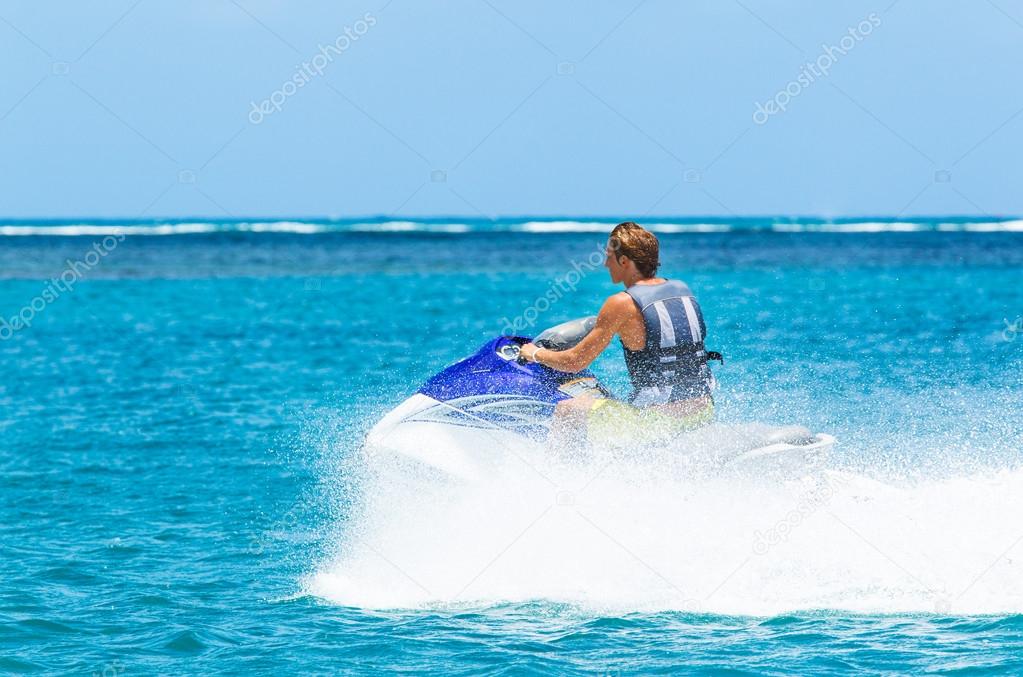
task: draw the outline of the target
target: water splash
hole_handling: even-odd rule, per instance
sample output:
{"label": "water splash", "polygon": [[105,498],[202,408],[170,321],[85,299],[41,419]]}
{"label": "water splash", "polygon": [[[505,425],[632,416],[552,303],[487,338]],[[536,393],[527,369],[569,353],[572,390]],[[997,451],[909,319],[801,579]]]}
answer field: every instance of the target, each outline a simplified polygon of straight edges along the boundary
{"label": "water splash", "polygon": [[366,499],[338,535],[338,550],[303,581],[307,593],[341,604],[369,608],[462,608],[541,599],[575,605],[600,613],[679,610],[746,615],[772,615],[789,611],[832,609],[882,613],[910,612],[979,614],[1023,612],[1023,530],[1014,519],[1023,507],[1023,468],[1009,468],[889,484],[864,475],[824,467],[797,478],[701,474],[660,454],[615,454],[567,460],[553,457],[541,448],[522,444],[512,449],[480,450],[500,457],[492,472],[472,482],[453,482],[401,462],[370,455],[361,495]]}

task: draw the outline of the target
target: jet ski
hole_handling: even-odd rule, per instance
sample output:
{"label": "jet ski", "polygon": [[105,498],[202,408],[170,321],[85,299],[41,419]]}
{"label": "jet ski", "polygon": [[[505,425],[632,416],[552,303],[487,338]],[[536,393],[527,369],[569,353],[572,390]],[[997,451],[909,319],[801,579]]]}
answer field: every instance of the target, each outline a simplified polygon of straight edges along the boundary
{"label": "jet ski", "polygon": [[[417,392],[383,417],[367,434],[365,448],[368,455],[383,455],[425,467],[443,475],[466,480],[477,477],[502,449],[516,455],[525,447],[541,448],[550,428],[557,403],[573,398],[611,398],[611,393],[590,370],[570,374],[519,359],[520,347],[530,341],[548,350],[565,350],[575,345],[593,329],[595,316],[567,322],[545,330],[534,338],[503,335],[490,340],[471,355],[452,364],[426,381]],[[715,467],[743,467],[755,473],[782,469],[797,473],[818,465],[835,443],[835,437],[797,426],[775,427],[759,424],[731,424],[711,423],[672,441],[680,451]]]}

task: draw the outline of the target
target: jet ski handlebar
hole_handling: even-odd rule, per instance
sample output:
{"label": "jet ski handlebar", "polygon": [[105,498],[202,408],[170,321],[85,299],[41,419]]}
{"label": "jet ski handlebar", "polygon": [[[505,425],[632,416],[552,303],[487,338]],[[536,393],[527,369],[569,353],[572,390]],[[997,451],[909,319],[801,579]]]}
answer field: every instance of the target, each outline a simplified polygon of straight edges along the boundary
{"label": "jet ski handlebar", "polygon": [[[530,341],[540,348],[555,351],[562,351],[574,347],[591,332],[596,322],[596,316],[590,316],[566,322],[547,329],[543,331]],[[513,339],[521,345],[530,339]],[[524,364],[525,360],[521,357],[516,357],[519,363]]]}
{"label": "jet ski handlebar", "polygon": [[540,333],[533,341],[535,345],[549,350],[560,351],[570,349],[582,341],[593,329],[596,323],[596,316],[590,316],[566,322],[547,329]]}

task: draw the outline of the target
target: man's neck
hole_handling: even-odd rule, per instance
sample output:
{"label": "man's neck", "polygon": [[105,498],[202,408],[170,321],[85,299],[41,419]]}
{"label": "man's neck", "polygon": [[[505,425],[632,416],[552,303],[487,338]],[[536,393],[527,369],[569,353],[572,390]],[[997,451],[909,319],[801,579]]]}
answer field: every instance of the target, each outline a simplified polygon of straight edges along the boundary
{"label": "man's neck", "polygon": [[623,282],[626,288],[633,286],[636,284],[646,284],[653,283],[659,278],[653,277],[643,277],[637,273],[635,276],[630,276],[623,280]]}

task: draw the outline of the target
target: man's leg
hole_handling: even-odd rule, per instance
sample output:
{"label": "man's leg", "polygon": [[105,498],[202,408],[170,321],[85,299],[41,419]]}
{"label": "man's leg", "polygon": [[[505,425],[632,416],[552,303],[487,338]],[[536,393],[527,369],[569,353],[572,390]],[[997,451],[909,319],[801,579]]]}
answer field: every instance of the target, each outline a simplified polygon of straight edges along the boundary
{"label": "man's leg", "polygon": [[583,448],[587,439],[587,425],[588,415],[596,401],[593,397],[580,397],[561,401],[556,406],[547,441],[548,450],[563,452],[576,452]]}

